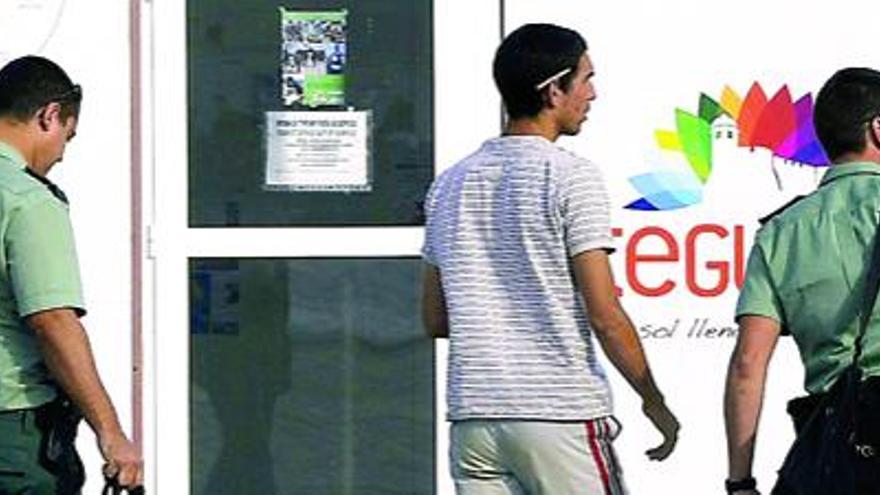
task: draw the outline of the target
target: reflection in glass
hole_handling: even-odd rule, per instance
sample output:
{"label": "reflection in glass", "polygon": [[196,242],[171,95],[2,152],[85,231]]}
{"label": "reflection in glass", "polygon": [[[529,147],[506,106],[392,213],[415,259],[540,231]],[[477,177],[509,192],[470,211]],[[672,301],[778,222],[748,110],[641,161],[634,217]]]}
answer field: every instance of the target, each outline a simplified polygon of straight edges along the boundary
{"label": "reflection in glass", "polygon": [[432,342],[423,335],[418,315],[420,263],[417,259],[373,259],[318,260],[232,259],[195,259],[190,264],[191,306],[191,346],[192,494],[434,494],[434,359]]}

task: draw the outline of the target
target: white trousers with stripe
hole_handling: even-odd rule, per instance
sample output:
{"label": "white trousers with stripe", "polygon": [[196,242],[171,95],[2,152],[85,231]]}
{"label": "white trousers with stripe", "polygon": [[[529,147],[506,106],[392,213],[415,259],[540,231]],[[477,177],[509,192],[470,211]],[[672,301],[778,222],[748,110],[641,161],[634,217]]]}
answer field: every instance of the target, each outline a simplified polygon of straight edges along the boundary
{"label": "white trousers with stripe", "polygon": [[523,421],[519,420],[470,420],[453,422],[450,431],[450,465],[457,495],[626,495],[622,472],[611,443],[620,431],[619,423],[611,416],[582,422]]}

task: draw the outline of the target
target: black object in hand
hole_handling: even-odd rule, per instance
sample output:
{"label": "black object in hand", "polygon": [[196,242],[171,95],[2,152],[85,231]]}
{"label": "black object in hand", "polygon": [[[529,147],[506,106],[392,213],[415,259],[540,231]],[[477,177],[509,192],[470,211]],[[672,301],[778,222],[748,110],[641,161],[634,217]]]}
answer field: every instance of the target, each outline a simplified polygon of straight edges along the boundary
{"label": "black object in hand", "polygon": [[131,488],[123,488],[118,482],[117,477],[107,478],[105,476],[105,485],[102,491],[102,495],[120,495],[125,491],[127,491],[129,495],[144,495],[145,493],[143,486],[139,486]]}

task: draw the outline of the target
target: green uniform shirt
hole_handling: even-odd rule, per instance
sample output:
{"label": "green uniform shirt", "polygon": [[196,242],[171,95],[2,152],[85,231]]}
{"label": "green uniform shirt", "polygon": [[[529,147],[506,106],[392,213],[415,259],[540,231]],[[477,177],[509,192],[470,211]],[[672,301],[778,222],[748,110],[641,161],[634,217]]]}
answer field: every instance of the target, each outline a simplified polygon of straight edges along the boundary
{"label": "green uniform shirt", "polygon": [[[818,189],[768,221],[758,232],[749,258],[744,285],[738,301],[736,316],[756,315],[774,318],[794,337],[806,370],[805,387],[811,393],[827,390],[852,359],[854,341],[857,334],[866,273],[877,228],[880,209],[880,166],[869,163],[849,163],[830,167]],[[860,365],[865,376],[880,375],[880,311],[876,308],[864,339]]]}
{"label": "green uniform shirt", "polygon": [[25,324],[24,317],[42,310],[68,307],[83,315],[84,309],[77,259],[67,205],[52,194],[46,185],[25,172],[26,163],[17,151],[4,143],[0,142],[0,261],[0,411],[34,407],[49,401],[55,397],[55,387],[43,360],[34,331]]}

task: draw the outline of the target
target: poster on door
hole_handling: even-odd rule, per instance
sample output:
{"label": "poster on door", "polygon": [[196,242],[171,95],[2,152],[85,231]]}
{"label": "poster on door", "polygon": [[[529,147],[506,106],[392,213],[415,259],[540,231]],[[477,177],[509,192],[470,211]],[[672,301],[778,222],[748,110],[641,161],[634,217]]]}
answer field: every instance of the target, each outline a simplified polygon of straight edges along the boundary
{"label": "poster on door", "polygon": [[347,11],[308,11],[290,10],[280,7],[281,20],[280,33],[281,37],[280,52],[281,98],[285,106],[303,105],[307,107],[340,106],[345,104],[345,76],[347,56],[346,27]]}

